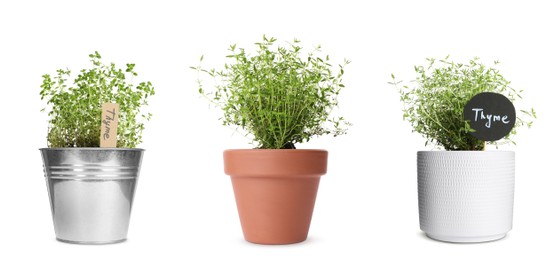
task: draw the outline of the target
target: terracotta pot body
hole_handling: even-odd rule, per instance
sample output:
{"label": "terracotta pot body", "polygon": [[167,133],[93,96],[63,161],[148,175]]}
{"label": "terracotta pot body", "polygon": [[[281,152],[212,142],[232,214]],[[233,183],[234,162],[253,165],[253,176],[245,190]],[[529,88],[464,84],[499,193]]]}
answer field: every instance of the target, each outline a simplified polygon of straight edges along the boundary
{"label": "terracotta pot body", "polygon": [[326,173],[328,152],[324,150],[282,149],[240,149],[224,151],[224,167],[225,173],[231,176],[239,215],[245,239],[250,242],[260,244],[288,244],[301,242],[306,240],[311,220],[319,183],[320,176]]}

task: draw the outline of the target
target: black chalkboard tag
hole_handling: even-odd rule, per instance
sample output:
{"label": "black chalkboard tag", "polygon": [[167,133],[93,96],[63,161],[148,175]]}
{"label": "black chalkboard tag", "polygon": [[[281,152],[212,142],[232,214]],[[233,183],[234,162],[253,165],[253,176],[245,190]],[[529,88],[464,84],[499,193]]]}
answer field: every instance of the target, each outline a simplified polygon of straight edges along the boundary
{"label": "black chalkboard tag", "polygon": [[486,141],[495,141],[501,139],[510,133],[515,124],[516,118],[516,114],[515,107],[509,99],[503,95],[496,93],[484,92],[476,95],[464,106],[464,119],[468,121],[471,128],[475,130],[475,132],[471,132],[472,135],[481,140]]}

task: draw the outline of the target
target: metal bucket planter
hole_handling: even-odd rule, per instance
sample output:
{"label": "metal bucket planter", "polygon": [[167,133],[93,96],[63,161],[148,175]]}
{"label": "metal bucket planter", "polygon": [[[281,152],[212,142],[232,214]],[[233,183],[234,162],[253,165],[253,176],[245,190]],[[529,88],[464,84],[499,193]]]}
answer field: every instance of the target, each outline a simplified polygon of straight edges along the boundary
{"label": "metal bucket planter", "polygon": [[50,201],[56,237],[59,241],[82,244],[105,244],[121,242],[126,240],[134,194],[144,149],[102,148],[44,148],[40,149],[43,159],[45,175]]}
{"label": "metal bucket planter", "polygon": [[442,241],[453,242],[480,242],[491,241],[503,238],[512,229],[515,173],[515,153],[510,151],[430,151],[426,152],[418,152],[418,192],[420,227],[430,238]]}

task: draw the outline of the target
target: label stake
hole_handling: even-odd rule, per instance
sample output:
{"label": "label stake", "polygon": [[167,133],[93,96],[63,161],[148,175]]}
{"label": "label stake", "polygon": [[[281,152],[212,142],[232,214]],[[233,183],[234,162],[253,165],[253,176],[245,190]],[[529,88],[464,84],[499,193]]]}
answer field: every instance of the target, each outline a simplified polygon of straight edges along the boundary
{"label": "label stake", "polygon": [[111,148],[115,148],[117,145],[117,133],[118,123],[119,105],[116,103],[104,103],[102,106],[101,129],[100,142],[100,147]]}

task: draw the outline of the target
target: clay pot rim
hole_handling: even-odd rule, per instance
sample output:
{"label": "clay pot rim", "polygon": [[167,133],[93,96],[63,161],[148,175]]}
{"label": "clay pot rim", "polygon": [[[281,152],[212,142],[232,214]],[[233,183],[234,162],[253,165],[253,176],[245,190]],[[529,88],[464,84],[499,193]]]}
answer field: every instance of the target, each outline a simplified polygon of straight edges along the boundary
{"label": "clay pot rim", "polygon": [[327,163],[328,151],[319,149],[231,149],[223,151],[224,163],[224,172],[228,175],[238,177],[288,177],[319,176],[324,175],[327,171]]}
{"label": "clay pot rim", "polygon": [[323,149],[269,149],[251,148],[248,148],[244,149],[225,149],[224,152],[230,152],[251,153],[294,153],[313,152],[327,152],[327,150]]}

